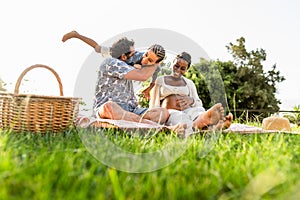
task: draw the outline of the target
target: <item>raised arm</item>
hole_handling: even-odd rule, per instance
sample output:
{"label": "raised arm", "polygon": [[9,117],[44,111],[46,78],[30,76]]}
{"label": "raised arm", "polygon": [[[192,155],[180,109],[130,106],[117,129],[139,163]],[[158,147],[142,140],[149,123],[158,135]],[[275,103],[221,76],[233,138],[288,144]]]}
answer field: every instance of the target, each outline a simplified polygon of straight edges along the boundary
{"label": "raised arm", "polygon": [[[72,31],[68,33],[63,36],[62,41],[64,42],[72,38],[76,38],[79,39],[95,49],[96,52],[100,53],[104,53],[109,54],[109,50],[108,52],[104,52],[102,49],[102,48],[97,42],[92,39],[87,37],[80,34],[76,31]],[[105,51],[107,51],[106,49]]]}
{"label": "raised arm", "polygon": [[76,38],[81,40],[90,46],[94,48],[97,48],[95,47],[100,46],[95,41],[85,36],[81,35],[76,31],[72,31],[68,33],[63,36],[62,41],[64,42],[72,38]]}
{"label": "raised arm", "polygon": [[160,86],[161,88],[160,84],[154,84],[154,86],[150,92],[149,108],[161,107],[160,102]]}

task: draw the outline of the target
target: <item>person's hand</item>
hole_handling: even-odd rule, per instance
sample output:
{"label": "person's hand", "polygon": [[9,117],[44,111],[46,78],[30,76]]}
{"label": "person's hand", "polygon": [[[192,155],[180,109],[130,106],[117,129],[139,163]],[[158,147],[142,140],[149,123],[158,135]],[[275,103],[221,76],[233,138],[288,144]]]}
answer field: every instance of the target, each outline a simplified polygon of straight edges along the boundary
{"label": "person's hand", "polygon": [[64,42],[68,40],[77,36],[78,35],[79,35],[76,31],[72,31],[68,33],[63,36],[62,41]]}
{"label": "person's hand", "polygon": [[178,106],[181,110],[185,110],[186,109],[192,105],[194,101],[193,98],[190,97],[185,95],[177,95],[176,100],[176,106]]}
{"label": "person's hand", "polygon": [[150,92],[151,88],[149,88],[149,86],[141,92],[144,97],[146,100],[150,100]]}
{"label": "person's hand", "polygon": [[193,103],[194,102],[193,98],[190,97],[185,95],[180,95],[172,94],[174,95],[170,95],[165,98],[162,103],[161,106],[168,109],[173,109],[181,111],[186,109],[190,107]]}
{"label": "person's hand", "polygon": [[143,67],[139,64],[134,64],[134,68],[139,69],[141,69]]}
{"label": "person's hand", "polygon": [[141,92],[145,98],[146,100],[150,100],[150,90],[154,87],[155,83],[150,83],[150,85],[145,89]]}

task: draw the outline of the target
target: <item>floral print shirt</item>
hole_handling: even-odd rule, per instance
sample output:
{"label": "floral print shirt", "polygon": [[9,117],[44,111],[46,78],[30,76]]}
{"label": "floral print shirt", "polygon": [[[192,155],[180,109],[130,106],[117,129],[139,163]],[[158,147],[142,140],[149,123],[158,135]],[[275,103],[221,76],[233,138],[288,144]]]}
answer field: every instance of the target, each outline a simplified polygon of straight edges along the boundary
{"label": "floral print shirt", "polygon": [[100,66],[98,73],[98,78],[96,87],[95,92],[94,106],[94,110],[96,110],[103,104],[109,100],[111,100],[120,105],[124,105],[124,104],[128,105],[133,108],[137,107],[138,103],[134,93],[133,83],[132,80],[124,79],[124,75],[136,68],[118,59],[109,57],[104,60]]}

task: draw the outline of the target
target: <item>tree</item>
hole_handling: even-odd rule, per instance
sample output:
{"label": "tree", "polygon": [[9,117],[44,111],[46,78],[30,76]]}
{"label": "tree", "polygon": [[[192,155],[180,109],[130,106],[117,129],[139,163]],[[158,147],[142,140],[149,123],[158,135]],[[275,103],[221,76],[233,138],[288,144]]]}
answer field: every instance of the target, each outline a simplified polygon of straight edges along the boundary
{"label": "tree", "polygon": [[[234,112],[236,118],[239,117],[243,118],[247,116],[247,120],[256,119],[261,119],[269,115],[278,111],[280,102],[275,96],[277,83],[284,81],[285,79],[276,68],[276,64],[273,65],[271,70],[265,72],[262,64],[266,59],[266,52],[262,49],[247,51],[245,44],[245,39],[242,37],[236,40],[237,44],[230,43],[226,47],[228,51],[232,56],[234,60],[225,61],[200,59],[199,63],[194,63],[185,74],[186,77],[190,79],[195,83],[199,96],[203,103],[205,109],[207,109],[216,103],[221,102],[225,109]],[[163,69],[161,75],[169,74],[170,63],[163,63]],[[140,96],[139,103],[144,106],[148,106],[148,101],[144,99]],[[250,115],[243,115],[246,111],[251,111]]]}
{"label": "tree", "polygon": [[195,83],[199,97],[202,101],[205,108],[208,108],[215,104],[219,102],[223,104],[224,107],[226,107],[227,103],[226,97],[226,93],[224,89],[224,85],[221,73],[215,64],[215,61],[208,61],[204,59],[200,59],[200,63],[193,64],[187,72],[186,71],[185,77],[190,79]]}
{"label": "tree", "polygon": [[[244,111],[251,110],[257,112],[252,112],[252,116],[258,117],[256,116],[264,117],[279,110],[279,105],[281,102],[275,97],[276,89],[276,84],[285,80],[276,69],[276,65],[275,63],[270,71],[264,72],[263,66],[262,62],[266,60],[266,52],[262,49],[247,51],[245,44],[245,39],[242,37],[237,40],[237,44],[230,43],[226,47],[233,58],[233,60],[224,62],[218,60],[214,61],[207,61],[201,58],[200,63],[194,64],[186,75],[189,78],[193,80],[196,85],[199,95],[203,102],[204,106],[210,106],[218,101],[223,103],[236,113],[236,116],[240,116]],[[220,75],[223,85],[220,82]],[[221,90],[225,87],[225,91]]]}
{"label": "tree", "polygon": [[294,113],[289,113],[284,115],[284,117],[288,118],[290,122],[296,124],[299,128],[300,124],[300,104],[298,105],[297,105],[293,107]]}

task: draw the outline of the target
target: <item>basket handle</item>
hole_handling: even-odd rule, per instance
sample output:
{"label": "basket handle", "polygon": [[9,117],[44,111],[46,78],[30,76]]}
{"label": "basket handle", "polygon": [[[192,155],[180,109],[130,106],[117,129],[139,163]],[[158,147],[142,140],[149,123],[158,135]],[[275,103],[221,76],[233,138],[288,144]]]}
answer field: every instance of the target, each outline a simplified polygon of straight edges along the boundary
{"label": "basket handle", "polygon": [[60,91],[60,96],[63,96],[63,88],[61,80],[59,76],[56,71],[55,71],[51,68],[45,65],[39,64],[35,64],[37,65],[34,65],[30,67],[29,67],[22,72],[19,77],[16,84],[14,93],[17,94],[19,93],[19,89],[21,82],[23,78],[26,74],[26,73],[35,68],[43,68],[47,69],[52,72],[55,76],[58,82]]}

